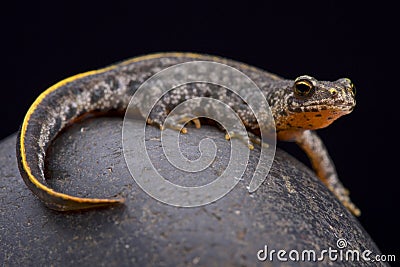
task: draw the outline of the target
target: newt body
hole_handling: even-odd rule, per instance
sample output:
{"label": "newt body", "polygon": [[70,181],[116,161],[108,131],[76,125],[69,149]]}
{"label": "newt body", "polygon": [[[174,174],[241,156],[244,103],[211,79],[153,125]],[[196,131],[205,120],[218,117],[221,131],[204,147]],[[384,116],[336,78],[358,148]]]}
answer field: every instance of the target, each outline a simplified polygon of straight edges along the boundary
{"label": "newt body", "polygon": [[[276,133],[279,140],[294,141],[307,153],[318,176],[346,207],[357,216],[360,212],[350,200],[347,191],[339,181],[333,164],[322,142],[313,130],[319,129],[327,126],[340,117],[351,112],[355,105],[355,88],[349,79],[341,79],[331,82],[317,80],[309,76],[301,76],[294,80],[287,80],[265,71],[235,61],[213,56],[188,53],[160,53],[131,59],[103,69],[76,75],[59,82],[42,93],[28,110],[18,135],[17,150],[19,169],[26,184],[48,207],[57,210],[78,210],[121,203],[124,199],[97,199],[76,197],[54,191],[45,185],[44,162],[46,151],[51,142],[64,127],[79,117],[89,112],[125,111],[133,94],[143,82],[161,70],[177,64],[192,61],[211,61],[228,65],[237,69],[245,74],[256,83],[267,99],[275,121]],[[234,94],[228,94],[226,90],[217,90],[212,86],[206,86],[201,85],[186,85],[178,88],[162,98],[153,109],[147,121],[150,124],[161,127],[170,110],[186,99],[199,96],[216,98],[229,105],[239,116],[249,131],[258,134],[259,126],[255,117],[240,97]],[[196,126],[201,125],[195,121]]]}

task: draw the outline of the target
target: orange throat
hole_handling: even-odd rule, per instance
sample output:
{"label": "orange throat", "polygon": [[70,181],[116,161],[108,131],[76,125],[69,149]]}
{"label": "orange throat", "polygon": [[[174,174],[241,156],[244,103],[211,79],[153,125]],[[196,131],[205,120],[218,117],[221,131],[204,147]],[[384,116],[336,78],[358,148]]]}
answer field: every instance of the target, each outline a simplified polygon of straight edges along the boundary
{"label": "orange throat", "polygon": [[285,132],[289,132],[303,130],[313,130],[323,128],[328,126],[334,121],[340,117],[346,114],[350,113],[350,111],[326,110],[322,110],[317,112],[306,112],[292,113],[286,116],[279,117],[276,123],[276,129],[278,133],[278,139],[280,133],[286,136]]}

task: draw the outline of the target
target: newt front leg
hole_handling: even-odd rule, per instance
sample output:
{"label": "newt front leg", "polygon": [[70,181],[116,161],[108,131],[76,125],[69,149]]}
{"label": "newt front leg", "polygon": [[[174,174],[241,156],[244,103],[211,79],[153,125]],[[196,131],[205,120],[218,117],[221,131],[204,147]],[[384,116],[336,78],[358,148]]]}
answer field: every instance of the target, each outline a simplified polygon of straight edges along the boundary
{"label": "newt front leg", "polygon": [[349,192],[342,184],[338,178],[334,164],[329,155],[322,141],[319,137],[315,132],[310,130],[305,130],[307,131],[298,132],[298,134],[294,137],[296,142],[308,156],[315,171],[317,175],[320,179],[335,195],[342,203],[345,207],[349,209],[354,215],[359,216],[361,213],[359,209],[354,205],[349,197]]}

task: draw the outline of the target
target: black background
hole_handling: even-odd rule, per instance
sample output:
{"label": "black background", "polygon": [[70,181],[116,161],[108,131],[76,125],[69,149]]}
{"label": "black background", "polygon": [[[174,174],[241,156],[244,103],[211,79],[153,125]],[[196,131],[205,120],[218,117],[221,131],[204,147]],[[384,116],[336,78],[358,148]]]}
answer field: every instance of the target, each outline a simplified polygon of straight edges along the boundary
{"label": "black background", "polygon": [[[256,3],[244,2],[219,4],[200,1],[188,1],[179,4],[168,1],[162,3],[109,1],[103,5],[98,1],[89,2],[57,1],[48,2],[31,1],[26,3],[17,2],[1,9],[1,102],[0,109],[2,116],[0,139],[14,133],[18,128],[26,111],[41,91],[64,78],[82,72],[102,67],[124,59],[153,52],[178,51],[189,51],[219,55],[260,67],[287,78],[294,78],[303,74],[308,74],[322,80],[335,80],[342,77],[351,77],[357,88],[357,106],[353,113],[340,119],[329,127],[319,131],[334,160],[343,183],[351,190],[352,199],[363,211],[359,220],[384,254],[398,254],[398,220],[395,214],[398,210],[399,198],[396,194],[400,178],[397,167],[398,137],[399,81],[396,40],[399,30],[396,8],[375,0],[373,4],[365,2],[360,6],[330,1],[309,4],[301,3]],[[287,149],[305,162],[305,156],[292,144],[281,144]]]}

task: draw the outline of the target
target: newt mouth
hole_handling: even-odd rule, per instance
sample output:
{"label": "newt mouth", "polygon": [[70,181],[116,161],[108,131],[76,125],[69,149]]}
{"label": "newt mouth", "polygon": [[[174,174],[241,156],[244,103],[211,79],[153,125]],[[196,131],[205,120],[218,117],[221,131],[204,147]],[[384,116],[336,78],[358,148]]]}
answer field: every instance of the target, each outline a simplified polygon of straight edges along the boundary
{"label": "newt mouth", "polygon": [[308,107],[311,107],[313,109],[318,108],[316,109],[325,110],[330,110],[335,111],[333,110],[340,111],[349,111],[354,109],[355,105],[354,104],[350,104],[328,105],[321,104],[323,105],[312,105]]}
{"label": "newt mouth", "polygon": [[292,106],[291,111],[296,112],[319,112],[324,111],[339,112],[344,112],[348,113],[352,112],[355,107],[355,105],[350,105],[352,104],[346,105],[324,105],[318,104],[320,105],[310,105],[298,107],[293,107]]}

